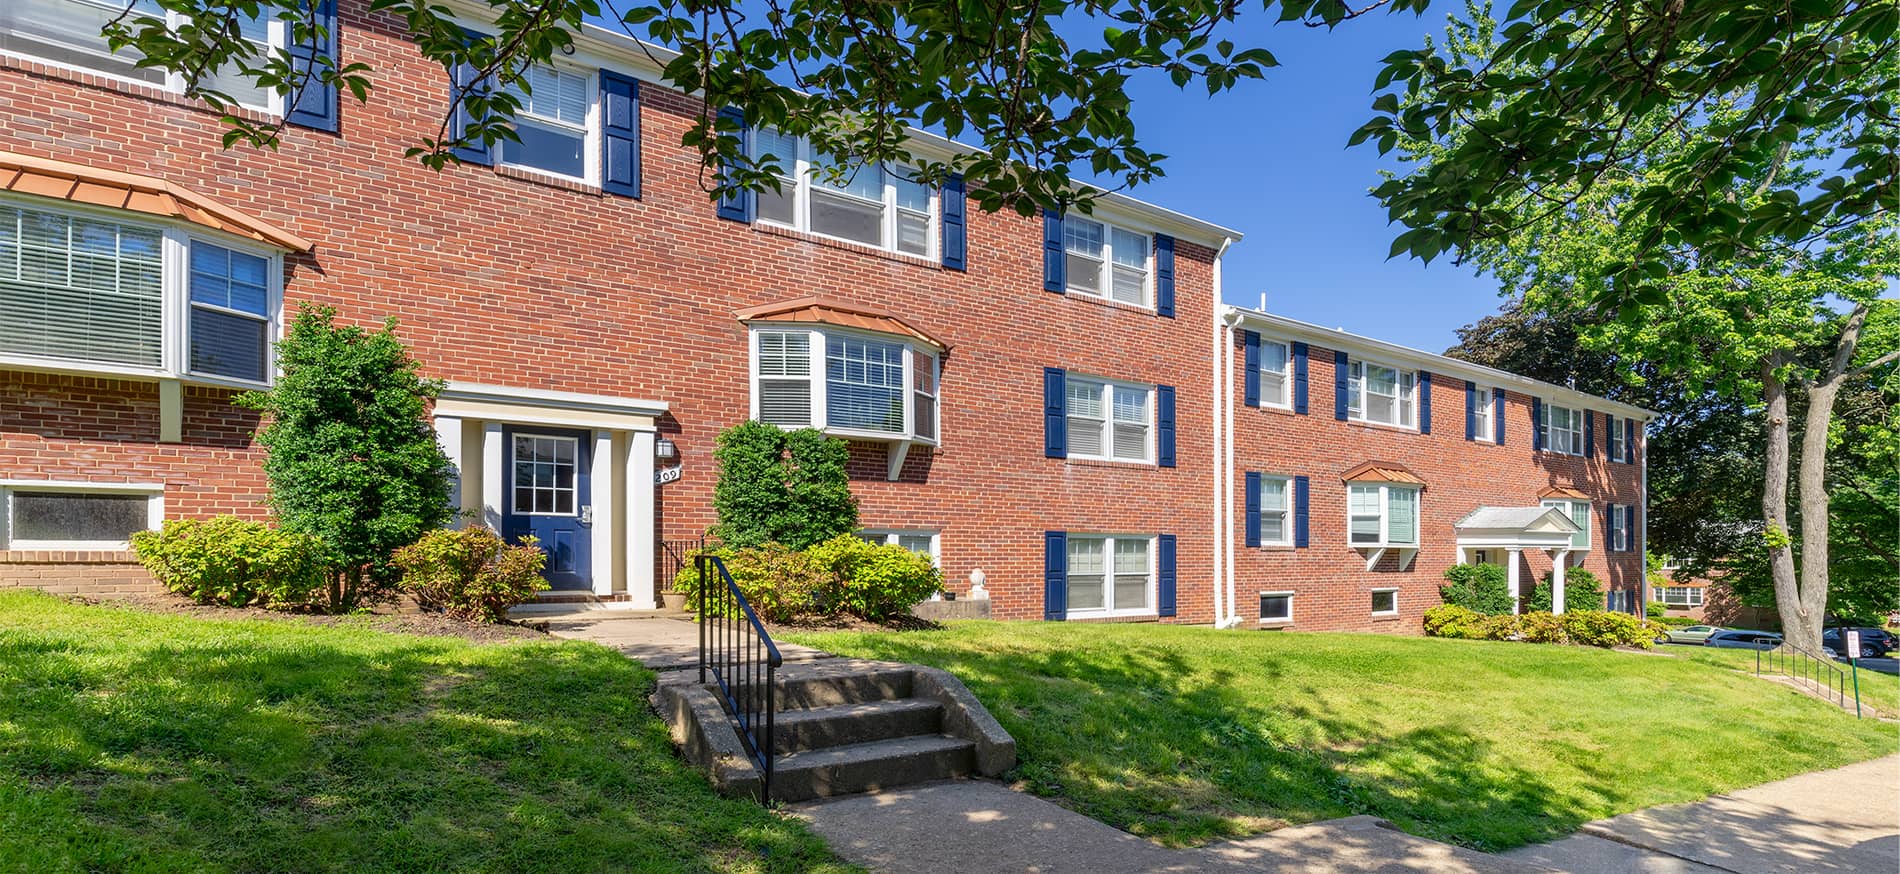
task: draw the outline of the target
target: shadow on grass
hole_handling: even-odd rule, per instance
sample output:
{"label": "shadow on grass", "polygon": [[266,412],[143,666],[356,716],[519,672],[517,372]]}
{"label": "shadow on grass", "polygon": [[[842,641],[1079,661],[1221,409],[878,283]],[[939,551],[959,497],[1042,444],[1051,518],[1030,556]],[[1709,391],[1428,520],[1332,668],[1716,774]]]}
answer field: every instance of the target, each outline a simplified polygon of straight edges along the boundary
{"label": "shadow on grass", "polygon": [[653,676],[605,648],[567,644],[487,646],[268,623],[210,623],[174,617],[141,619],[121,627],[94,614],[65,627],[57,620],[81,610],[44,599],[29,606],[54,615],[52,622],[29,622],[14,600],[0,606],[0,870],[538,871],[814,870],[834,867],[827,849],[801,827],[746,802],[722,799],[674,756],[664,728],[644,705]]}

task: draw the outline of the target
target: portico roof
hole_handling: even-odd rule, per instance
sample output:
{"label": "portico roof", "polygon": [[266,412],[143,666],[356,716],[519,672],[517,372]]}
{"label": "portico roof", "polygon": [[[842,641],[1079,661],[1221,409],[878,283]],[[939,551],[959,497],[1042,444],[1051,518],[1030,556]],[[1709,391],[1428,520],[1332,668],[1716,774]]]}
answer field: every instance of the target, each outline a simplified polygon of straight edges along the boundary
{"label": "portico roof", "polygon": [[1457,530],[1507,531],[1574,534],[1582,530],[1561,511],[1553,507],[1501,507],[1481,506],[1455,524]]}

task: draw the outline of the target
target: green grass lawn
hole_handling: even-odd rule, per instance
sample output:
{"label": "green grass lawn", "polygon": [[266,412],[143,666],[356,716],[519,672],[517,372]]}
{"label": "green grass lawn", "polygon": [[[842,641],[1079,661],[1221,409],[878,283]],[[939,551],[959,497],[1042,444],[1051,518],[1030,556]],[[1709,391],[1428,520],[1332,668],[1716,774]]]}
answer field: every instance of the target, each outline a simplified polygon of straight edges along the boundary
{"label": "green grass lawn", "polygon": [[644,703],[654,676],[611,650],[589,644],[534,642],[492,645],[269,620],[216,621],[74,605],[36,592],[0,592],[0,870],[39,872],[116,871],[847,871],[804,827],[749,802],[716,798],[705,779],[676,758],[663,726]]}
{"label": "green grass lawn", "polygon": [[965,681],[1018,741],[1020,763],[1015,775],[1030,790],[1114,825],[1174,846],[1248,834],[1286,825],[1367,812],[1390,820],[1409,832],[1491,851],[1552,839],[1599,817],[1675,802],[1895,752],[1900,740],[1892,724],[1860,720],[1780,687],[1696,660],[1571,647],[1343,634],[1268,634],[1166,626],[967,622],[933,632],[797,634],[790,639],[847,655],[923,663],[947,668]]}
{"label": "green grass lawn", "polygon": [[[1859,691],[1864,712],[1889,717],[1900,717],[1900,677],[1861,668],[1858,672]],[[1751,674],[1756,670],[1756,651],[1748,650],[1682,645],[1664,645],[1657,647],[1657,651],[1694,661]],[[1834,661],[1833,665],[1844,673],[1851,707],[1854,679],[1854,673],[1846,663]],[[1798,666],[1797,671],[1807,666]]]}

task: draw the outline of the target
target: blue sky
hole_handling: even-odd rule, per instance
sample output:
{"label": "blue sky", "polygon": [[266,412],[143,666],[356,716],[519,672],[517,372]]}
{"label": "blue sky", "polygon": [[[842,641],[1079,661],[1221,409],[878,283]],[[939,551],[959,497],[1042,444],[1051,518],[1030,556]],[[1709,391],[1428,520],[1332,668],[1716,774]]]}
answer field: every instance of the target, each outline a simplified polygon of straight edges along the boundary
{"label": "blue sky", "polygon": [[1384,210],[1366,192],[1379,181],[1378,169],[1397,165],[1382,160],[1373,146],[1345,148],[1348,135],[1371,117],[1371,86],[1382,58],[1395,49],[1419,47],[1425,34],[1442,35],[1445,20],[1442,12],[1424,16],[1375,14],[1330,31],[1255,20],[1229,36],[1238,44],[1266,47],[1281,61],[1265,78],[1210,98],[1198,84],[1183,92],[1158,76],[1131,87],[1138,133],[1146,148],[1169,155],[1163,179],[1128,192],[1133,196],[1242,231],[1247,237],[1230,250],[1224,271],[1225,297],[1229,303],[1256,307],[1263,291],[1271,312],[1435,352],[1456,343],[1455,329],[1496,311],[1501,302],[1496,281],[1440,258],[1427,267],[1408,257],[1385,260],[1395,232],[1386,222]]}

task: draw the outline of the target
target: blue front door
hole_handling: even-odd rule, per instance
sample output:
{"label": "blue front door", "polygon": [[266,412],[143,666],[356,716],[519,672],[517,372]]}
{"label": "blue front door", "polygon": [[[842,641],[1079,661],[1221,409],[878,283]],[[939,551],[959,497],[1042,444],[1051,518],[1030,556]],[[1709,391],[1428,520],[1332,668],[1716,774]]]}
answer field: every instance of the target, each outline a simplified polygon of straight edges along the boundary
{"label": "blue front door", "polygon": [[504,471],[507,493],[504,498],[503,535],[511,542],[532,534],[548,555],[543,574],[555,589],[591,589],[591,524],[592,518],[590,476],[592,444],[588,432],[547,429],[504,428],[504,442],[507,448]]}

